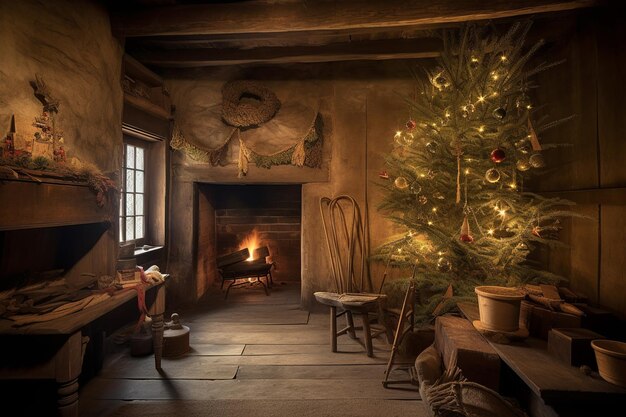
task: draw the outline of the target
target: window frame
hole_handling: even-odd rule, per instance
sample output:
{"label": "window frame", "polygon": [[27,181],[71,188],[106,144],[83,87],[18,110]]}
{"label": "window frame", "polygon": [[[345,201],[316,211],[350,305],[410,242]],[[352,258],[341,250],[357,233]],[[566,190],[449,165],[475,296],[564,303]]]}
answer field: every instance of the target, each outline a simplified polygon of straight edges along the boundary
{"label": "window frame", "polygon": [[[150,220],[150,211],[148,208],[150,186],[149,185],[149,164],[150,142],[134,138],[124,135],[123,140],[123,153],[120,198],[120,207],[118,215],[119,227],[119,245],[132,242],[138,247],[150,242],[150,238],[148,235],[148,227]],[[126,204],[128,191],[126,190],[127,172],[129,169],[134,171],[135,179],[134,190],[131,192],[136,196],[132,199],[135,205],[135,200],[137,194],[143,194],[143,212],[141,217],[143,217],[143,236],[140,238],[126,239],[126,219],[131,216],[136,218],[139,217],[136,213],[130,216],[126,214]],[[143,170],[136,169],[136,155],[135,158],[135,168],[127,168],[127,146],[143,149]],[[136,188],[136,171],[143,171],[143,193],[137,193]],[[135,224],[135,233],[136,231],[136,222]]]}

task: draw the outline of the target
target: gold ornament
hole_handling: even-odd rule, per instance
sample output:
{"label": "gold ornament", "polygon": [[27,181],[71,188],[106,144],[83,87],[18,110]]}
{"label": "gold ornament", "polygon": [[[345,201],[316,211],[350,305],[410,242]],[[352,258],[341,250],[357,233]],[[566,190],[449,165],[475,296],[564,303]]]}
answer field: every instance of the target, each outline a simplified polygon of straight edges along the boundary
{"label": "gold ornament", "polygon": [[405,189],[409,186],[408,182],[405,177],[398,177],[394,180],[394,184],[398,189],[403,190]]}
{"label": "gold ornament", "polygon": [[499,181],[500,179],[500,174],[498,170],[494,168],[490,168],[492,169],[487,170],[485,174],[485,177],[487,181],[491,183],[495,183]]}

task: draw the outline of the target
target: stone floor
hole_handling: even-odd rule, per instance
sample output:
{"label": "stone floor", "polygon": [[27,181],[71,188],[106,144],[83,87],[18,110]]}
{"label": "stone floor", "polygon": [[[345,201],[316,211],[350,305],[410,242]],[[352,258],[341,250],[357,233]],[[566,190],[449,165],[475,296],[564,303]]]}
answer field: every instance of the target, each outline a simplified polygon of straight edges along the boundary
{"label": "stone floor", "polygon": [[[374,340],[374,357],[368,359],[361,339],[353,340],[346,336],[340,336],[338,353],[331,353],[329,343],[329,319],[327,314],[310,314],[299,307],[299,283],[281,283],[276,285],[267,297],[260,288],[241,287],[232,290],[226,301],[219,295],[208,296],[194,310],[178,312],[184,324],[190,327],[191,352],[180,359],[163,359],[163,373],[155,371],[153,357],[131,357],[127,347],[109,355],[100,374],[85,385],[80,392],[81,416],[164,416],[168,415],[201,416],[291,416],[295,415],[330,416],[410,415],[416,417],[428,415],[415,386],[405,384],[386,389],[381,384],[391,348],[382,335]],[[403,369],[396,369],[391,376],[400,379],[409,377]]]}

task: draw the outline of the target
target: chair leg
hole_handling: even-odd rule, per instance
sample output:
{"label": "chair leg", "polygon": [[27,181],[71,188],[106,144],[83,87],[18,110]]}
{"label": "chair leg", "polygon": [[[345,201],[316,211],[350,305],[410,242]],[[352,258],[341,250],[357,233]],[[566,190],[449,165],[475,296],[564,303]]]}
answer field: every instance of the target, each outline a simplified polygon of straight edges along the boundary
{"label": "chair leg", "polygon": [[353,316],[351,311],[347,310],[346,313],[346,319],[348,327],[348,333],[350,338],[355,339],[357,338],[356,335],[354,323]]}
{"label": "chair leg", "polygon": [[363,330],[366,347],[368,357],[373,357],[373,350],[370,325],[368,312],[361,313],[363,325]]}
{"label": "chair leg", "polygon": [[336,314],[338,309],[334,306],[330,306],[330,334],[331,352],[337,352],[337,316]]}

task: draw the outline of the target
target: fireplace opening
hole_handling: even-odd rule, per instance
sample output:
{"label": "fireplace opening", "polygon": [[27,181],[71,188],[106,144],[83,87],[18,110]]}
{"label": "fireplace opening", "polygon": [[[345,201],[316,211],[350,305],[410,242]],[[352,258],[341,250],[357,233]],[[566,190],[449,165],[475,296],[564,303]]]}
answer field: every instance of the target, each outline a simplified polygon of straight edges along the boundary
{"label": "fireplace opening", "polygon": [[261,248],[267,247],[269,254],[264,260],[275,263],[271,273],[274,282],[300,282],[301,264],[300,252],[301,244],[301,185],[232,185],[198,184],[197,215],[197,289],[199,297],[212,288],[220,289],[221,280],[216,265],[216,258],[248,247],[251,256]]}

